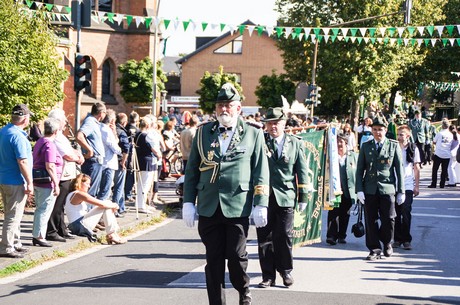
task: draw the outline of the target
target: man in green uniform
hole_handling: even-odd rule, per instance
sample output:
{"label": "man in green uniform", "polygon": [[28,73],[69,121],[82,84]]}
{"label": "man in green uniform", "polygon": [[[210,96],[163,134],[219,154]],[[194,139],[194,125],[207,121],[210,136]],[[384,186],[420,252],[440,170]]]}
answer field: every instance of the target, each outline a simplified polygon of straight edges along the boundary
{"label": "man in green uniform", "polygon": [[[270,190],[268,216],[268,224],[263,227],[257,228],[259,260],[262,272],[262,282],[258,284],[260,288],[266,288],[275,285],[276,271],[280,273],[284,285],[288,287],[292,285],[294,280],[291,274],[293,267],[292,242],[292,234],[294,215],[294,210],[299,199],[299,209],[302,213],[307,205],[307,197],[308,167],[302,141],[293,135],[289,135],[284,132],[287,117],[281,108],[268,108],[265,121],[267,133],[265,138],[268,149],[268,156],[270,171]],[[300,193],[297,199],[297,189]]]}
{"label": "man in green uniform", "polygon": [[419,149],[422,164],[424,165],[426,164],[425,151],[425,144],[428,144],[429,140],[430,124],[427,119],[421,117],[421,113],[418,109],[414,111],[415,117],[409,121],[409,126],[412,132],[412,136],[413,142],[417,145],[418,151]]}
{"label": "man in green uniform", "polygon": [[193,227],[196,211],[199,216],[198,228],[201,239],[206,249],[206,265],[205,270],[209,304],[226,304],[224,291],[225,281],[225,259],[227,259],[231,284],[240,294],[240,304],[251,304],[251,296],[249,290],[250,279],[247,273],[248,257],[246,246],[251,210],[254,204],[254,221],[257,227],[266,226],[269,188],[269,169],[264,147],[264,138],[262,130],[247,124],[239,117],[241,112],[241,98],[233,85],[227,83],[222,86],[216,101],[216,114],[218,121],[205,124],[198,129],[192,145],[191,151],[185,172],[184,190],[183,219],[188,227]]}
{"label": "man in green uniform", "polygon": [[[404,176],[402,154],[401,149],[397,141],[386,138],[387,127],[386,122],[379,116],[375,118],[372,127],[373,140],[363,143],[359,153],[356,176],[356,190],[358,200],[364,204],[365,214],[366,238],[366,245],[370,251],[367,260],[374,260],[381,257],[382,248],[381,241],[383,244],[384,255],[389,258],[393,252],[391,241],[393,239],[396,213],[395,210],[395,194],[396,196],[396,202],[400,204],[405,201]],[[380,228],[377,221],[380,219]]]}

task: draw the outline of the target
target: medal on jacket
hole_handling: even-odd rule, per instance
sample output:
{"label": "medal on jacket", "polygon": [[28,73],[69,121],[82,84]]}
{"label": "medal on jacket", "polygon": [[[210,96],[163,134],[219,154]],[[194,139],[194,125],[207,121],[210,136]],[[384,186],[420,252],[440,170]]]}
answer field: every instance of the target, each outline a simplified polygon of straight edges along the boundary
{"label": "medal on jacket", "polygon": [[220,145],[218,141],[216,140],[214,140],[211,144],[210,146],[213,148],[219,147]]}
{"label": "medal on jacket", "polygon": [[208,151],[207,159],[210,161],[213,160],[214,155],[214,151]]}

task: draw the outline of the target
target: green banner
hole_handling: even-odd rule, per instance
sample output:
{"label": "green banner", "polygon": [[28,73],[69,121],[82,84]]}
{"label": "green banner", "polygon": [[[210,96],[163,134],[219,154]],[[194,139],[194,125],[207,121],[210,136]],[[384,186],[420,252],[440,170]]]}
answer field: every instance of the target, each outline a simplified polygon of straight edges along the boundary
{"label": "green banner", "polygon": [[305,211],[301,213],[296,209],[294,217],[293,242],[294,247],[298,247],[315,243],[319,243],[321,239],[322,214],[324,197],[324,183],[326,164],[325,130],[320,131],[298,134],[304,142],[306,156],[309,168],[309,180],[308,182],[313,190],[309,195],[308,200],[308,205]]}

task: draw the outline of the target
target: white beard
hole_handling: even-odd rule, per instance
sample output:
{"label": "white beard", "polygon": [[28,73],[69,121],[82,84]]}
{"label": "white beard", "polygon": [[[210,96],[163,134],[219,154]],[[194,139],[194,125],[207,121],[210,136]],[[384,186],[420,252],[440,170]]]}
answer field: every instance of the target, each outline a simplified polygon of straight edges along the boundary
{"label": "white beard", "polygon": [[236,120],[237,117],[233,117],[230,115],[221,115],[217,116],[217,119],[222,126],[227,127],[231,127]]}

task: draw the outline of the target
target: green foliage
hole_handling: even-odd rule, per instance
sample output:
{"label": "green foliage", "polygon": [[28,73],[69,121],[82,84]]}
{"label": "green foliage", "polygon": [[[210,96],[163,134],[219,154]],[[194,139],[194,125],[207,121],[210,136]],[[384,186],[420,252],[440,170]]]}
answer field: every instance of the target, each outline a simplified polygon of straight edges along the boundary
{"label": "green foliage", "polygon": [[[322,87],[321,105],[316,112],[331,113],[344,113],[348,110],[351,103],[357,100],[363,94],[367,101],[376,100],[383,100],[389,97],[391,91],[400,90],[408,96],[414,96],[417,88],[417,82],[413,78],[418,76],[425,61],[427,51],[415,47],[383,44],[348,43],[337,41],[319,44],[317,60],[316,83]],[[288,26],[317,27],[324,27],[341,23],[400,11],[403,0],[356,0],[342,1],[320,0],[278,0],[278,10],[282,12],[281,25]],[[286,70],[291,80],[297,82],[304,81],[310,83],[311,79],[312,60],[314,45],[311,41],[300,41],[296,39],[281,39],[278,44],[282,50]],[[435,24],[443,19],[443,7],[447,0],[435,0],[431,1],[413,0],[412,21],[412,26]],[[403,26],[403,14],[396,15],[342,26],[350,28],[389,26],[396,27]]]}
{"label": "green foliage", "polygon": [[233,74],[224,73],[222,65],[219,68],[219,72],[211,74],[210,72],[206,71],[200,81],[200,89],[195,92],[200,96],[200,107],[204,113],[212,113],[215,109],[215,105],[214,101],[216,101],[219,92],[222,85],[228,82],[232,83],[238,91],[242,99],[244,99],[241,86],[237,83],[237,76]]}
{"label": "green foliage", "polygon": [[255,94],[258,98],[257,104],[264,108],[275,107],[283,107],[281,96],[282,95],[289,101],[293,101],[295,98],[295,93],[296,87],[294,83],[290,80],[286,74],[276,75],[273,70],[271,76],[263,75],[259,80],[259,84],[256,88]]}
{"label": "green foliage", "polygon": [[35,116],[31,118],[35,121],[42,120],[53,106],[64,98],[61,86],[68,75],[67,71],[59,67],[60,56],[56,50],[57,39],[52,30],[48,21],[43,13],[38,11],[32,16],[25,10],[25,6],[12,0],[1,0],[0,6],[0,126],[9,122],[12,108],[19,103],[27,104]]}
{"label": "green foliage", "polygon": [[[148,57],[147,57],[139,61],[133,60],[135,59],[129,60],[124,64],[119,65],[118,69],[122,75],[116,81],[121,85],[121,89],[120,93],[126,102],[146,104],[152,101],[153,91],[153,67],[152,60]],[[164,83],[167,82],[167,77],[162,69],[161,62],[157,61],[157,71],[156,75],[157,79],[157,99],[161,96],[158,93],[165,89]]]}

